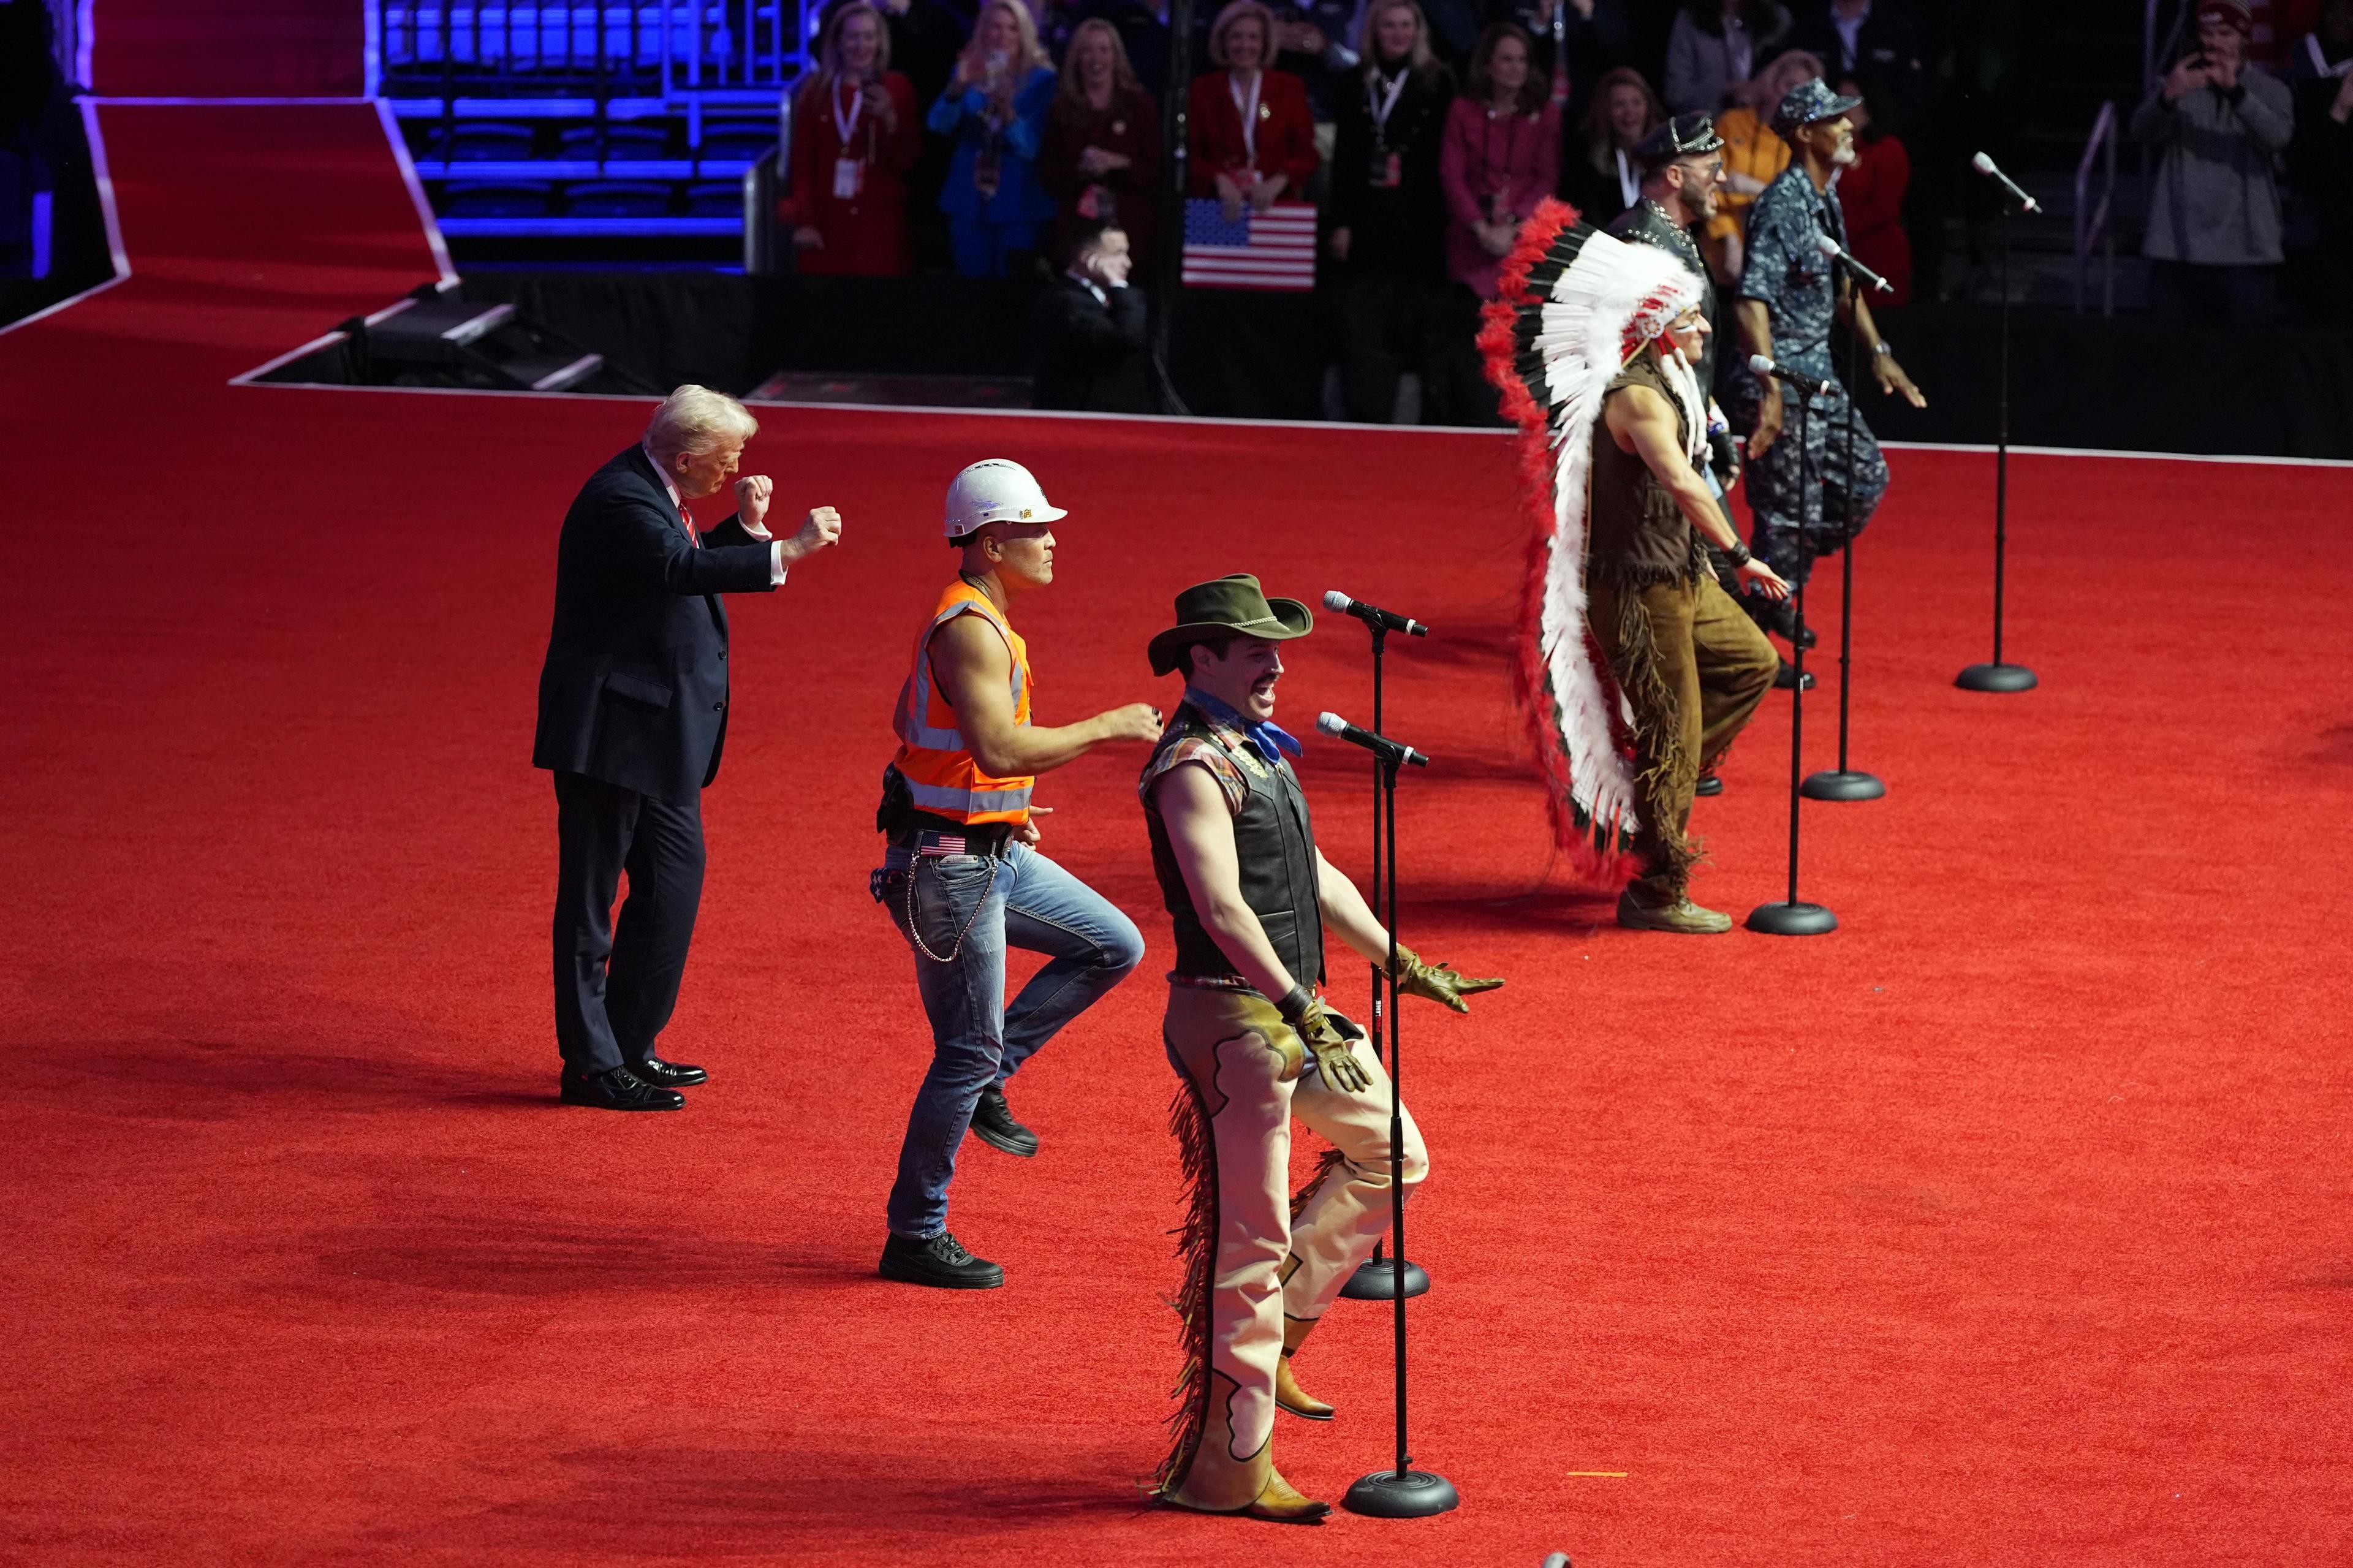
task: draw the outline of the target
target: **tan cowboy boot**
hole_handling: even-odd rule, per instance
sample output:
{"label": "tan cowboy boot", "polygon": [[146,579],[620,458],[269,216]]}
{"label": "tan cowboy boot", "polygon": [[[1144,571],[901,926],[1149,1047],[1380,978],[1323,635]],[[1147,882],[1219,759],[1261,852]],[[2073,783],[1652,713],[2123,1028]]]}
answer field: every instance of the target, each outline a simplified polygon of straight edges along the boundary
{"label": "tan cowboy boot", "polygon": [[1303,1418],[1316,1421],[1331,1421],[1335,1415],[1335,1407],[1308,1394],[1296,1381],[1290,1357],[1286,1354],[1278,1363],[1274,1394],[1278,1408]]}
{"label": "tan cowboy boot", "polygon": [[1279,1522],[1309,1523],[1319,1521],[1332,1510],[1329,1503],[1308,1498],[1291,1486],[1278,1471],[1271,1471],[1265,1488],[1252,1502],[1240,1511],[1246,1516]]}
{"label": "tan cowboy boot", "polygon": [[1314,1326],[1314,1322],[1285,1318],[1284,1326],[1284,1349],[1277,1364],[1274,1394],[1278,1408],[1303,1418],[1317,1421],[1331,1421],[1335,1415],[1335,1408],[1307,1394],[1299,1384],[1293,1369],[1292,1357]]}

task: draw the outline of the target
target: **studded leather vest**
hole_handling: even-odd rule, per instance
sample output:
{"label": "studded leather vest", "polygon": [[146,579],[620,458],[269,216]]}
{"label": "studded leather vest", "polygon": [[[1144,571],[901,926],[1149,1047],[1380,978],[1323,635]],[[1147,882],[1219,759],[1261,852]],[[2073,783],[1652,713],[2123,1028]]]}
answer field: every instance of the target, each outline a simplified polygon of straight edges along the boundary
{"label": "studded leather vest", "polygon": [[1324,978],[1324,939],[1318,900],[1317,860],[1308,806],[1297,777],[1285,760],[1269,765],[1245,735],[1212,721],[1189,702],[1179,706],[1144,771],[1139,788],[1145,812],[1155,869],[1174,928],[1176,956],[1170,978],[1241,982],[1239,972],[1200,921],[1153,797],[1152,785],[1167,770],[1196,761],[1208,767],[1235,809],[1233,826],[1241,893],[1284,966],[1302,985],[1319,985]]}

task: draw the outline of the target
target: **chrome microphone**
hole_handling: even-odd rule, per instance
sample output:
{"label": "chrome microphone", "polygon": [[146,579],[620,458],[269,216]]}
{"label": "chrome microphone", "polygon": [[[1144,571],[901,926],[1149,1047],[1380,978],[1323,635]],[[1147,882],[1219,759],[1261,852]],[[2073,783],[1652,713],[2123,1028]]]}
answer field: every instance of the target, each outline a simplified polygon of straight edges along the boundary
{"label": "chrome microphone", "polygon": [[2000,169],[1989,154],[1980,151],[1971,159],[1971,166],[1981,174],[1997,181],[2027,214],[2040,214],[2043,210],[2036,201]]}
{"label": "chrome microphone", "polygon": [[1833,388],[1833,383],[1807,376],[1782,366],[1767,355],[1752,355],[1748,362],[1749,370],[1757,375],[1778,379],[1797,387],[1806,395],[1827,396]]}
{"label": "chrome microphone", "polygon": [[1430,627],[1407,616],[1366,604],[1335,589],[1324,594],[1323,604],[1329,610],[1352,616],[1375,628],[1395,631],[1410,636],[1428,636]]}
{"label": "chrome microphone", "polygon": [[1888,280],[1863,263],[1828,234],[1818,234],[1816,239],[1817,248],[1824,258],[1842,263],[1850,272],[1882,293],[1893,293],[1893,288]]}
{"label": "chrome microphone", "polygon": [[1321,731],[1372,752],[1394,765],[1427,766],[1431,759],[1414,748],[1375,732],[1352,725],[1338,714],[1327,710],[1320,714],[1316,726]]}

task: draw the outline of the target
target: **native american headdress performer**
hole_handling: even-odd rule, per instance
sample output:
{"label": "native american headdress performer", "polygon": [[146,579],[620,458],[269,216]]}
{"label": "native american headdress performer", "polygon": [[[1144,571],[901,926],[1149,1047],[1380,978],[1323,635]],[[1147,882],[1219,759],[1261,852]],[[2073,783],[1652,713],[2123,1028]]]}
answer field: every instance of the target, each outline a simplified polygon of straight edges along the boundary
{"label": "native american headdress performer", "polygon": [[1577,222],[1569,209],[1549,203],[1524,227],[1482,339],[1506,406],[1521,427],[1531,542],[1516,681],[1546,784],[1556,834],[1583,880],[1613,881],[1621,870],[1609,851],[1630,845],[1637,861],[1618,903],[1619,922],[1640,929],[1695,933],[1728,931],[1730,918],[1691,903],[1687,878],[1700,852],[1685,832],[1699,776],[1723,754],[1770,687],[1778,659],[1751,620],[1718,583],[1703,544],[1723,551],[1744,588],[1777,598],[1788,586],[1742,545],[1704,469],[1711,409],[1692,364],[1709,339],[1702,281],[1663,248],[1620,241]]}
{"label": "native american headdress performer", "polygon": [[[1630,359],[1703,299],[1699,282],[1658,247],[1621,242],[1584,224],[1562,203],[1547,202],[1527,221],[1505,266],[1480,342],[1522,444],[1523,502],[1531,528],[1514,688],[1528,719],[1558,841],[1578,876],[1596,882],[1609,877],[1611,852],[1632,840],[1640,821],[1630,742],[1633,713],[1590,635],[1585,574],[1594,431],[1606,395]],[[1676,356],[1667,369],[1698,459],[1704,452],[1707,402],[1695,378]]]}

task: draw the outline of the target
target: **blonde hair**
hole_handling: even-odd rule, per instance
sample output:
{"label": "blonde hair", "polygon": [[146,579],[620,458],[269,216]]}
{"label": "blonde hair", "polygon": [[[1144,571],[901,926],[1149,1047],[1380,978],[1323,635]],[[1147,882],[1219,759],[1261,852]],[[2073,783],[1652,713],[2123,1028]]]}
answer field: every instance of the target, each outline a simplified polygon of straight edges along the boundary
{"label": "blonde hair", "polygon": [[977,80],[986,69],[986,54],[982,37],[990,12],[1002,9],[1013,17],[1019,40],[1020,58],[1016,67],[1016,86],[1035,68],[1053,69],[1050,58],[1041,46],[1033,15],[1022,0],[987,0],[975,17],[972,33],[960,56],[969,79]]}
{"label": "blonde hair", "polygon": [[1086,94],[1076,68],[1076,55],[1082,39],[1099,33],[1109,37],[1113,53],[1113,91],[1114,97],[1141,90],[1140,79],[1135,76],[1123,38],[1114,25],[1105,18],[1093,17],[1081,22],[1072,31],[1065,49],[1062,76],[1058,97],[1083,102]]}
{"label": "blonde hair", "polygon": [[1262,28],[1263,50],[1260,67],[1261,70],[1272,70],[1277,51],[1275,20],[1271,9],[1261,0],[1230,0],[1219,12],[1213,25],[1208,43],[1208,54],[1212,62],[1221,68],[1230,68],[1226,44],[1227,35],[1237,22],[1246,16],[1256,17]]}
{"label": "blonde hair", "polygon": [[861,14],[873,17],[878,32],[877,51],[873,67],[874,79],[879,81],[891,68],[891,41],[889,29],[879,10],[866,0],[855,0],[839,7],[827,22],[819,41],[820,78],[829,86],[843,79],[844,68],[841,58],[841,36],[850,16]]}
{"label": "blonde hair", "polygon": [[1378,58],[1377,30],[1380,19],[1392,11],[1401,9],[1412,12],[1417,26],[1416,37],[1406,62],[1408,73],[1418,78],[1430,74],[1438,63],[1430,44],[1430,26],[1419,0],[1373,0],[1364,7],[1356,47],[1364,63],[1362,69],[1367,72],[1376,69]]}
{"label": "blonde hair", "polygon": [[680,455],[700,457],[714,451],[731,440],[746,441],[757,433],[758,424],[742,402],[700,384],[687,384],[677,387],[655,410],[644,436],[644,445],[664,467]]}

